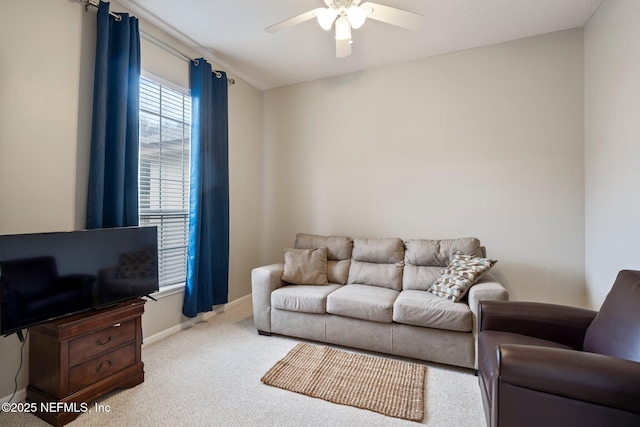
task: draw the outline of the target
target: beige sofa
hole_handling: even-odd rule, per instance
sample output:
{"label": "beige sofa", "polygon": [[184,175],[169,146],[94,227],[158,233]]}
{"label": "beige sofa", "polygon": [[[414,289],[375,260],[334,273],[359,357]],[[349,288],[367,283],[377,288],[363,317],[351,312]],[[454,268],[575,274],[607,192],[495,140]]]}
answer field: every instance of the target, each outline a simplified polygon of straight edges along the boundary
{"label": "beige sofa", "polygon": [[465,254],[466,259],[486,261],[484,250],[477,238],[437,240],[416,239],[404,241],[398,238],[372,239],[298,234],[293,250],[285,250],[285,262],[255,268],[252,272],[252,295],[255,326],[262,335],[278,334],[469,368],[477,368],[476,351],[478,301],[483,300],[508,300],[508,291],[489,273],[483,274],[458,303],[431,288],[445,272],[450,274],[454,258],[458,259]]}

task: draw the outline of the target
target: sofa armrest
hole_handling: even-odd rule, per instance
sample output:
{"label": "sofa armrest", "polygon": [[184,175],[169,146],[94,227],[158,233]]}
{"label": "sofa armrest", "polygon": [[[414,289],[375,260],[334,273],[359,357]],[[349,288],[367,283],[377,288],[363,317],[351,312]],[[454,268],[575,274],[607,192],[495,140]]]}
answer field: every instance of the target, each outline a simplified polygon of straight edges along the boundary
{"label": "sofa armrest", "polygon": [[480,281],[469,289],[468,296],[468,303],[472,313],[472,332],[474,336],[477,336],[478,328],[478,318],[479,302],[484,300],[499,301],[503,301],[508,300],[509,296],[508,291],[496,280],[494,276],[488,274],[483,276]]}
{"label": "sofa armrest", "polygon": [[500,371],[498,376],[500,383],[564,397],[632,412],[640,414],[640,363],[604,355],[573,350],[510,344],[503,344],[498,347]]}
{"label": "sofa armrest", "polygon": [[252,270],[252,296],[254,325],[260,331],[267,333],[271,333],[271,293],[284,285],[281,279],[284,269],[284,263],[278,263],[256,268]]}
{"label": "sofa armrest", "polygon": [[486,274],[473,286],[468,290],[468,299],[469,307],[476,316],[478,313],[478,303],[483,300],[502,301],[506,301],[510,298],[508,292],[504,287],[492,274]]}
{"label": "sofa armrest", "polygon": [[481,301],[479,307],[478,317],[479,321],[479,331],[492,330],[515,333],[555,342],[582,350],[585,333],[597,313],[596,311],[573,307],[544,303],[512,301]]}

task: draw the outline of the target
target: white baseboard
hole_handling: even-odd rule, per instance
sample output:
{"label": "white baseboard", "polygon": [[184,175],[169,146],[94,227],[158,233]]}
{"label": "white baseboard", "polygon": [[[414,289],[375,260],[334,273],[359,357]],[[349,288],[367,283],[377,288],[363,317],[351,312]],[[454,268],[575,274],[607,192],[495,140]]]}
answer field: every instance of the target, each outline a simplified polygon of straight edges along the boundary
{"label": "white baseboard", "polygon": [[[209,320],[215,316],[224,312],[229,309],[250,299],[251,299],[251,293],[245,296],[225,304],[214,306],[212,312],[201,313],[194,318],[175,326],[155,334],[149,337],[145,337],[143,346],[158,341],[182,330],[187,329],[198,323]],[[0,404],[9,402],[10,398],[12,402],[23,402],[26,398],[26,388],[21,389],[16,391],[15,396],[9,395],[0,398]]]}
{"label": "white baseboard", "polygon": [[222,313],[234,306],[244,302],[249,299],[251,299],[251,293],[245,296],[225,304],[214,306],[211,312],[200,313],[195,317],[172,327],[159,332],[149,337],[144,337],[144,341],[143,346],[156,342],[183,330],[190,328],[196,324],[210,319],[217,315]]}
{"label": "white baseboard", "polygon": [[25,400],[26,398],[26,388],[17,391],[15,395],[16,396],[9,395],[0,398],[0,404],[3,403],[9,402],[11,399],[11,402],[21,402]]}

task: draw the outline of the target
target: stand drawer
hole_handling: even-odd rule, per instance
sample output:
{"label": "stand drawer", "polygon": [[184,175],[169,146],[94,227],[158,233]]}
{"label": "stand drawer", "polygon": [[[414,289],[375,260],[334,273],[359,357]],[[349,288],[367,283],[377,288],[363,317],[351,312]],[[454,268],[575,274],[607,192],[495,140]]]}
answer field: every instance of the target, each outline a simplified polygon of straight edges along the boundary
{"label": "stand drawer", "polygon": [[117,347],[123,344],[136,339],[136,327],[135,320],[133,319],[128,321],[116,324],[110,327],[105,328],[84,336],[74,339],[69,342],[69,365],[71,366]]}
{"label": "stand drawer", "polygon": [[136,347],[135,342],[129,345],[100,356],[74,367],[69,370],[69,393],[73,393],[134,364],[135,364]]}

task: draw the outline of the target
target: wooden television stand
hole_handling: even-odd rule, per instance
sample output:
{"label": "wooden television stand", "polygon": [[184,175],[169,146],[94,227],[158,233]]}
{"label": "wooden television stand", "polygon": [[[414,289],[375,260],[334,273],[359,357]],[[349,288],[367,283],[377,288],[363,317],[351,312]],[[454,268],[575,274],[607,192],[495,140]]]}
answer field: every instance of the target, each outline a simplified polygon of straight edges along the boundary
{"label": "wooden television stand", "polygon": [[141,322],[145,301],[141,299],[133,299],[114,306],[57,320],[30,328],[29,357],[29,384],[27,388],[27,401],[37,404],[35,415],[55,426],[65,425],[83,413],[93,409],[92,402],[101,396],[116,389],[132,387],[144,382],[144,365],[141,359],[142,329]]}

